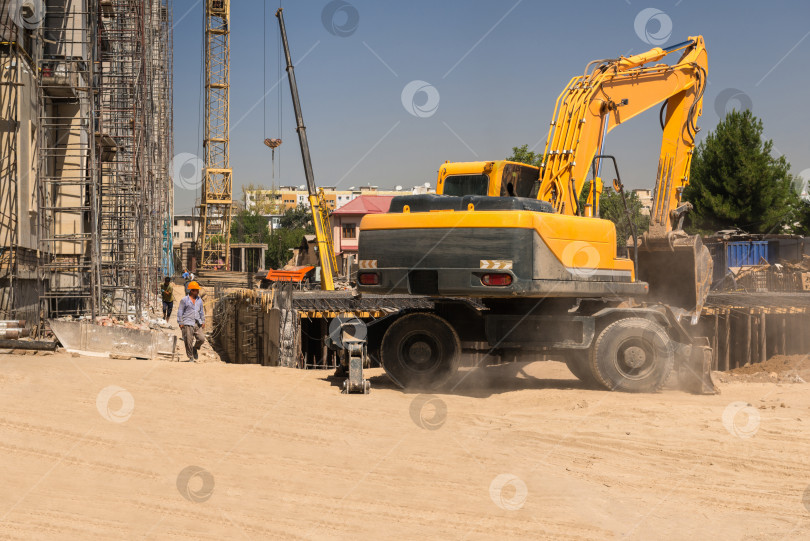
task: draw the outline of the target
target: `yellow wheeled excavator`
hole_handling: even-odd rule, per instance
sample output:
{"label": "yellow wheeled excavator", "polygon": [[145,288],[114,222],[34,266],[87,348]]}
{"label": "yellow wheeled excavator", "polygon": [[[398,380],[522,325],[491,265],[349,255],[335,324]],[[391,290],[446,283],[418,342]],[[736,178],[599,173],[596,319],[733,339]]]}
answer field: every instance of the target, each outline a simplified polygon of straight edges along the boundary
{"label": "yellow wheeled excavator", "polygon": [[[610,390],[655,391],[662,386],[675,365],[685,387],[697,392],[715,392],[710,375],[712,353],[707,339],[696,335],[695,326],[706,298],[712,269],[711,258],[699,238],[681,230],[683,216],[691,206],[680,199],[686,185],[707,75],[707,58],[703,38],[698,36],[668,48],[656,48],[638,55],[590,62],[583,75],[572,78],[558,98],[540,168],[508,161],[445,163],[438,169],[437,194],[394,197],[388,213],[364,216],[360,227],[358,288],[361,292],[421,295],[432,298],[434,309],[401,313],[374,324],[368,331],[377,336],[373,353],[393,380],[403,387],[443,385],[456,371],[463,348],[482,347],[493,358],[514,358],[531,351],[561,355],[578,378]],[[613,187],[625,197],[615,158],[600,152],[608,131],[660,103],[663,135],[649,232],[639,239],[634,229],[630,258],[618,255],[615,224],[598,216],[602,169],[614,166]],[[682,54],[673,64],[659,62],[678,51]],[[580,205],[580,194],[588,188],[587,204]]]}

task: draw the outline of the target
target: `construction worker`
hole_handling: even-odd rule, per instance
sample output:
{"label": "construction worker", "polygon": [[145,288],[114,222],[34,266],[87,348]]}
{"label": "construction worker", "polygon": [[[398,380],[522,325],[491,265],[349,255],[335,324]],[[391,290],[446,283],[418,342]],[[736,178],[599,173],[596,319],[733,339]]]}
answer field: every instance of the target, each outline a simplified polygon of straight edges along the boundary
{"label": "construction worker", "polygon": [[187,271],[183,273],[184,283],[185,295],[189,295],[189,291],[188,284],[192,281],[194,281],[194,275]]}
{"label": "construction worker", "polygon": [[172,312],[174,300],[173,288],[170,277],[166,277],[160,291],[161,293],[163,309],[163,318],[168,321]]}
{"label": "construction worker", "polygon": [[193,362],[198,359],[198,351],[205,341],[205,337],[203,331],[205,320],[203,300],[199,297],[200,287],[197,282],[192,281],[188,283],[188,294],[180,301],[177,314],[177,319],[182,333],[182,337],[185,343],[185,348],[188,362]]}

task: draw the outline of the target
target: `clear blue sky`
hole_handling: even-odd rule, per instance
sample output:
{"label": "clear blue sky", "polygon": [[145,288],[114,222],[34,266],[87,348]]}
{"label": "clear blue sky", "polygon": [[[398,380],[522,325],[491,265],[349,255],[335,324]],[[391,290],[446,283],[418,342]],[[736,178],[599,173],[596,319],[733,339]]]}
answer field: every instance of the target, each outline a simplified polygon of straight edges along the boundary
{"label": "clear blue sky", "polygon": [[[810,80],[810,1],[775,1],[619,0],[542,2],[534,0],[474,1],[394,1],[348,0],[335,13],[329,28],[323,22],[327,0],[283,1],[284,12],[318,184],[346,188],[368,184],[387,187],[434,183],[437,169],[442,162],[506,158],[514,146],[527,143],[541,152],[557,95],[572,76],[581,73],[589,60],[643,52],[658,43],[673,44],[699,33],[705,37],[709,60],[709,82],[699,123],[704,135],[718,123],[718,97],[741,93],[728,107],[747,102],[764,123],[766,135],[791,163],[794,174],[810,169],[810,108],[806,107]],[[279,80],[280,57],[277,18],[278,0],[232,0],[231,69],[231,162],[234,178],[234,198],[240,197],[242,184],[301,185],[304,179],[287,79]],[[201,154],[203,1],[174,0],[174,99],[175,153]],[[658,159],[660,130],[655,109],[612,131],[605,151],[616,154],[625,184],[631,188],[652,187]],[[402,90],[413,80],[425,81],[435,88],[432,104],[424,91],[415,95],[418,117],[403,107]],[[193,190],[176,189],[175,211],[188,212],[196,196]],[[271,177],[271,151],[262,144],[265,137],[281,137],[285,143],[276,151],[276,178]],[[279,133],[279,102],[284,129]]]}

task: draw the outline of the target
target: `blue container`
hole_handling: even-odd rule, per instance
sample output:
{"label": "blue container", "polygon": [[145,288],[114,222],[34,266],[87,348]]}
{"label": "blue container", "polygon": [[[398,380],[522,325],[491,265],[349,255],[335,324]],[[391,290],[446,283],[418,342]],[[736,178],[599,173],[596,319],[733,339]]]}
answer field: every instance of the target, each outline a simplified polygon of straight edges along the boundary
{"label": "blue container", "polygon": [[768,241],[740,241],[736,242],[731,242],[726,245],[726,268],[759,264],[762,259],[768,262]]}

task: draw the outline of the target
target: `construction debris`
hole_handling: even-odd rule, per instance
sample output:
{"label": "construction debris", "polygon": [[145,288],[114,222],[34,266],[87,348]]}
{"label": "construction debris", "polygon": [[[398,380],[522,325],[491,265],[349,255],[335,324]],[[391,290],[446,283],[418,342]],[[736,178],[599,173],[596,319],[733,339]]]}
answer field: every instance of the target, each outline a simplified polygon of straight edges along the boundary
{"label": "construction debris", "polygon": [[68,352],[92,356],[108,356],[112,354],[142,359],[156,359],[162,357],[174,358],[177,341],[177,337],[160,331],[146,330],[116,326],[108,326],[96,325],[86,321],[71,321],[49,320],[50,326],[59,341]]}

